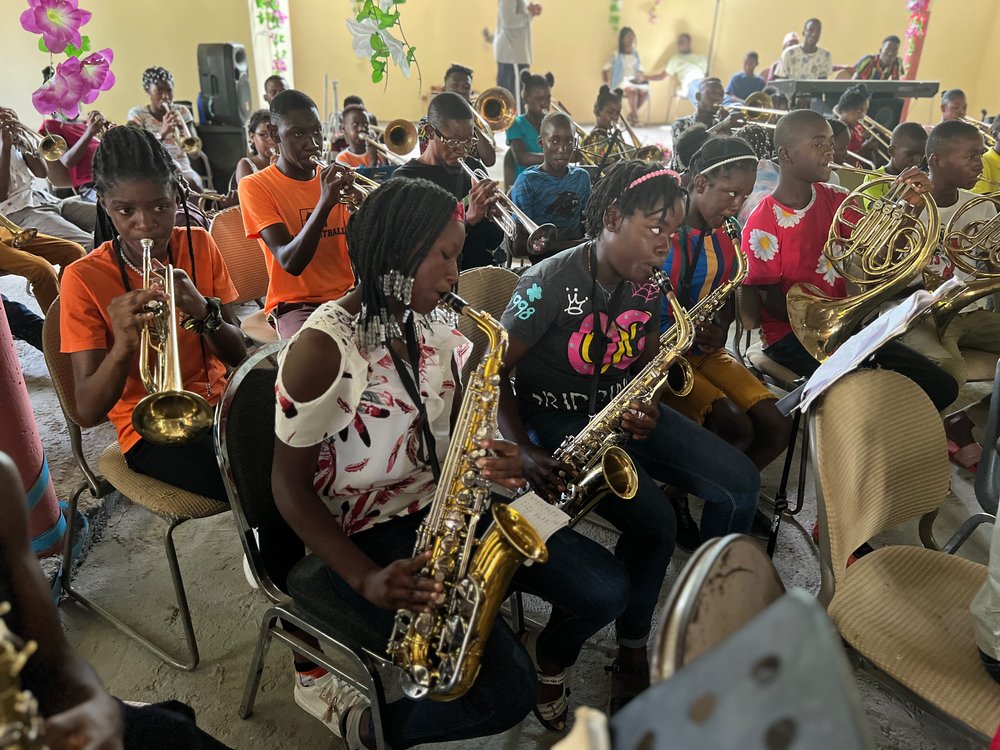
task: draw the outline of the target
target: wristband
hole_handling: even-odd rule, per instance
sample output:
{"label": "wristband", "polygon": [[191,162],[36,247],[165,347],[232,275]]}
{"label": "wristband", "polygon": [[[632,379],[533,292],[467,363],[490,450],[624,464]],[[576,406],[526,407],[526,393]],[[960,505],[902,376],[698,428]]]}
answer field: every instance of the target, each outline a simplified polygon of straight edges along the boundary
{"label": "wristband", "polygon": [[206,317],[202,320],[189,316],[182,320],[180,324],[184,329],[200,335],[204,335],[219,329],[223,323],[223,319],[221,313],[221,300],[216,297],[206,297]]}

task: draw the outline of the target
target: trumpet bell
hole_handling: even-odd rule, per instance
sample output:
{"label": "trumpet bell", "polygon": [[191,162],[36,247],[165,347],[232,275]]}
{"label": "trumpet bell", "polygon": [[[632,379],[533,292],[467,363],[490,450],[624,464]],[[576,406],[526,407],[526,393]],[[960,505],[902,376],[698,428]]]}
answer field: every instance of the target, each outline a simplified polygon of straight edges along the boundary
{"label": "trumpet bell", "polygon": [[650,145],[637,148],[631,158],[639,160],[648,163],[655,163],[663,160],[663,152],[659,147]]}
{"label": "trumpet bell", "polygon": [[418,135],[416,127],[413,123],[405,119],[397,119],[388,123],[383,130],[383,143],[393,153],[399,156],[407,155],[416,147],[418,140]]}
{"label": "trumpet bell", "polygon": [[184,153],[190,154],[198,152],[202,150],[202,143],[201,139],[195,136],[188,136],[181,139],[180,143],[180,147]]}
{"label": "trumpet bell", "polygon": [[38,151],[42,158],[47,161],[57,161],[67,152],[68,148],[67,142],[62,136],[49,134],[41,138],[38,144]]}
{"label": "trumpet bell", "polygon": [[208,432],[213,426],[213,409],[203,397],[192,392],[176,390],[168,390],[153,393],[143,398],[133,410],[132,419],[133,428],[145,439],[159,445],[176,445],[188,442]]}
{"label": "trumpet bell", "polygon": [[529,254],[538,255],[545,253],[549,245],[557,239],[558,231],[554,224],[542,224],[532,231],[527,240],[527,247]]}
{"label": "trumpet bell", "polygon": [[484,91],[477,97],[474,108],[477,113],[492,131],[500,131],[508,129],[517,117],[516,102],[512,93],[506,89],[498,86],[490,88]]}

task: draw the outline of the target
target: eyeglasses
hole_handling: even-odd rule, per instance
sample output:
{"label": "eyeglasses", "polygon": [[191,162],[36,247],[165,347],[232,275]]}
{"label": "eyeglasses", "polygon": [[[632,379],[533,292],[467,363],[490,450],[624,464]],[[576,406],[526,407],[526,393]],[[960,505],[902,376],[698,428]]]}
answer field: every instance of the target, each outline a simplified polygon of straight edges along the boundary
{"label": "eyeglasses", "polygon": [[270,135],[269,131],[252,131],[252,134],[258,137],[263,138],[270,139]]}
{"label": "eyeglasses", "polygon": [[455,151],[472,151],[476,146],[477,142],[477,138],[468,139],[446,138],[435,126],[427,125],[433,133],[448,149]]}

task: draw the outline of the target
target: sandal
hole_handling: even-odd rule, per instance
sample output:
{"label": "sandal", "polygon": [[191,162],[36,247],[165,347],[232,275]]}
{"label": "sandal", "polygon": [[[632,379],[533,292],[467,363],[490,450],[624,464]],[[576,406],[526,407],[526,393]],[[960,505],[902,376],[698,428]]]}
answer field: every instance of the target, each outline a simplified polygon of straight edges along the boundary
{"label": "sandal", "polygon": [[611,696],[609,700],[608,713],[612,716],[629,702],[647,689],[650,685],[650,676],[648,667],[640,672],[629,671],[623,670],[616,660],[611,666],[606,666],[605,671],[612,674],[611,689]]}
{"label": "sandal", "polygon": [[947,440],[948,452],[951,462],[962,468],[976,473],[982,454],[982,446],[977,442],[970,443],[964,446],[958,446],[953,440]]}
{"label": "sandal", "polygon": [[540,685],[562,686],[562,693],[554,700],[545,702],[537,701],[533,710],[536,719],[548,730],[558,732],[565,732],[567,723],[569,690],[565,687],[566,671],[562,671],[556,675],[548,675],[543,673],[537,657],[537,642],[539,631],[526,631],[521,634],[520,639],[528,653],[535,668]]}

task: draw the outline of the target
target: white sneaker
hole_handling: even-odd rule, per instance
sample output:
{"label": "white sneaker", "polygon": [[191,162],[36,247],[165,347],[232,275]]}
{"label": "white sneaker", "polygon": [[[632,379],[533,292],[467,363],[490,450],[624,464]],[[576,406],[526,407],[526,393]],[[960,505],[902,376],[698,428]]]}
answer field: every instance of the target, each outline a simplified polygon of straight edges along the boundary
{"label": "white sneaker", "polygon": [[248,583],[253,589],[257,589],[258,585],[251,570],[248,559],[244,553],[243,560],[243,570]]}
{"label": "white sneaker", "polygon": [[294,689],[294,697],[296,704],[306,712],[325,724],[330,731],[338,737],[344,737],[345,733],[349,748],[363,748],[360,739],[360,721],[365,709],[370,705],[368,700],[349,684],[328,673],[321,677],[301,679],[297,674]]}

